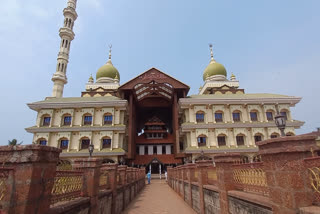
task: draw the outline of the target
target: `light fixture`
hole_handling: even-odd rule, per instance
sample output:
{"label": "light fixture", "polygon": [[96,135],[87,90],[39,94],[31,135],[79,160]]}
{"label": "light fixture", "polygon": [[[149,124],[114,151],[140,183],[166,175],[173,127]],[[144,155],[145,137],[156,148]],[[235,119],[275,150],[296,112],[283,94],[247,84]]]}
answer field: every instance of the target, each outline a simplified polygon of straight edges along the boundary
{"label": "light fixture", "polygon": [[88,148],[90,157],[92,157],[92,154],[94,150],[94,145],[91,143]]}
{"label": "light fixture", "polygon": [[280,130],[281,131],[281,135],[282,137],[286,135],[285,134],[284,130],[286,126],[286,121],[285,116],[278,113],[275,117],[275,121],[276,125]]}

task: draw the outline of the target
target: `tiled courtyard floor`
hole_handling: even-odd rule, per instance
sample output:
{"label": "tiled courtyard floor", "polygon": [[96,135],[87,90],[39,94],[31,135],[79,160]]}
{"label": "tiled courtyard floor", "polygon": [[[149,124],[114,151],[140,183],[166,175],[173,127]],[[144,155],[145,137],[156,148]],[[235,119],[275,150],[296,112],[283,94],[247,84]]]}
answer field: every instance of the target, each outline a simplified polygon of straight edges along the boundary
{"label": "tiled courtyard floor", "polygon": [[146,186],[129,205],[123,213],[124,214],[195,214],[195,213],[180,196],[171,189],[164,180],[152,180],[150,185],[146,184]]}

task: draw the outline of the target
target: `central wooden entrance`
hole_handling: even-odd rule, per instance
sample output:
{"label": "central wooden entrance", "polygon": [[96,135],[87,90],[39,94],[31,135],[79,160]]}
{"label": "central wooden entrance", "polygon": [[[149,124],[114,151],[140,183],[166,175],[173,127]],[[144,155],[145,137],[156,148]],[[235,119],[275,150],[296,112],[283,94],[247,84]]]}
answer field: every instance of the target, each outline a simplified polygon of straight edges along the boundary
{"label": "central wooden entrance", "polygon": [[[132,165],[142,165],[146,166],[154,158],[165,164],[176,164],[181,163],[182,154],[180,154],[179,145],[179,129],[178,100],[185,97],[189,90],[188,86],[160,71],[154,68],[149,70],[123,85],[119,88],[122,98],[127,99],[129,103],[128,128],[128,143],[127,162]],[[152,168],[159,171],[156,165],[151,164]]]}

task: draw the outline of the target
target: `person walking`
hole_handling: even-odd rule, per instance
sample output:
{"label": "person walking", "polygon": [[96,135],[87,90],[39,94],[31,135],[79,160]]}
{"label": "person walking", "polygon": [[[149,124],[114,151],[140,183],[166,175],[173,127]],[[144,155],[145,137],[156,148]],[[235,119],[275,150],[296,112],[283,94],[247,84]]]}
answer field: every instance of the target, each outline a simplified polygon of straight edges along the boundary
{"label": "person walking", "polygon": [[151,173],[150,170],[147,174],[148,184],[150,184],[151,177]]}

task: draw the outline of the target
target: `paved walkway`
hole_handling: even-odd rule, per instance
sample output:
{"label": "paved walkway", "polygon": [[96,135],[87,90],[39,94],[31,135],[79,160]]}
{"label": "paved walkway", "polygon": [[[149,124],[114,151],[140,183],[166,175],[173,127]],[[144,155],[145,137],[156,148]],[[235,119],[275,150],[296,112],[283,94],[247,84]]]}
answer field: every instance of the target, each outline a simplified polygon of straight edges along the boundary
{"label": "paved walkway", "polygon": [[170,188],[164,180],[151,180],[151,185],[146,184],[146,186],[129,205],[123,213],[124,214],[175,214],[179,213],[184,214],[196,214],[180,196]]}

